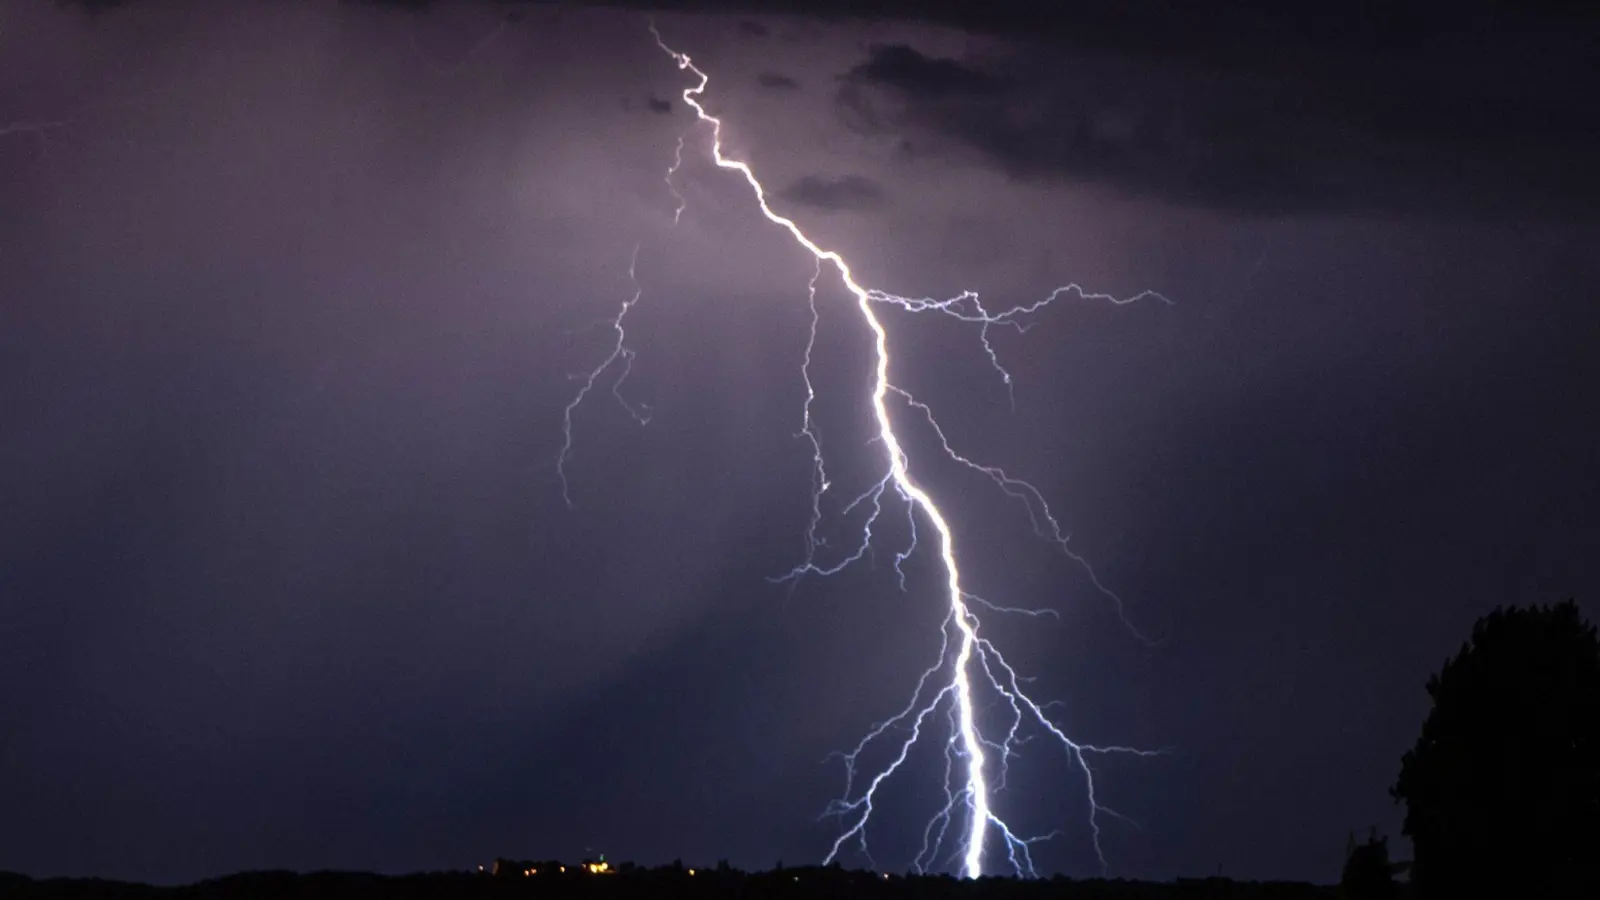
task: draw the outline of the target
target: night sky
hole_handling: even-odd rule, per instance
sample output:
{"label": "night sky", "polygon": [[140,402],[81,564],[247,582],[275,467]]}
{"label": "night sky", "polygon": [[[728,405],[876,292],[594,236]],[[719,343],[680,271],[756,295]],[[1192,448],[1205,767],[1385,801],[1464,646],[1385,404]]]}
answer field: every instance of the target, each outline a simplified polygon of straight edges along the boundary
{"label": "night sky", "polygon": [[[892,504],[874,557],[830,580],[771,583],[804,558],[811,468],[800,430],[811,258],[760,216],[742,179],[710,164],[709,134],[678,95],[694,83],[650,39],[645,5],[141,3],[0,4],[0,871],[180,882],[251,868],[415,870],[472,867],[500,856],[810,864],[832,844],[844,749],[902,705],[939,648],[939,561],[925,547],[894,577],[906,516]],[[1070,280],[1123,297],[1154,288],[1173,304],[1065,299],[991,342],[1014,379],[1014,407],[971,325],[884,308],[897,382],[934,407],[954,448],[1035,484],[1149,647],[1061,550],[1033,535],[1023,507],[947,460],[906,415],[913,469],[951,517],[969,587],[997,603],[1058,609],[1058,620],[984,614],[984,627],[1077,738],[1172,751],[1099,763],[1101,799],[1139,824],[1104,823],[1110,874],[1335,880],[1348,831],[1400,830],[1389,788],[1426,712],[1425,680],[1495,605],[1600,598],[1600,132],[1593,14],[1582,4],[1322,4],[1290,15],[1259,1],[1208,17],[1147,2],[1044,13],[1019,2],[908,18],[915,4],[767,3],[657,4],[661,34],[712,76],[705,101],[786,214],[850,260],[862,284],[920,298],[977,290],[997,308],[1035,301]],[[818,284],[817,415],[836,492],[856,494],[882,475],[866,402],[871,347],[852,299],[826,270]],[[1064,833],[1034,850],[1040,871],[1095,876],[1081,784],[1058,749],[1028,742],[997,802],[1023,831]],[[574,378],[604,359],[636,244],[639,302],[626,320],[634,366],[620,391],[652,414],[641,428],[615,400],[608,375],[574,416],[568,509],[555,466]],[[879,868],[906,869],[939,782],[935,753],[911,757],[871,832]],[[682,221],[663,177],[683,135]],[[829,516],[821,530],[839,552],[860,520]]]}

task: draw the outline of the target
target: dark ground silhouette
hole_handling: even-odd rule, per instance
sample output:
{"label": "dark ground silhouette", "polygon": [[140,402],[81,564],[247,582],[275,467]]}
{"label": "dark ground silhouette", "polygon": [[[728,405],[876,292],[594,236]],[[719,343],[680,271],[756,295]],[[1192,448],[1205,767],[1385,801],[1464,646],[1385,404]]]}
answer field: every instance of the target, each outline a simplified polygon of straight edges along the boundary
{"label": "dark ground silhouette", "polygon": [[10,900],[42,898],[148,898],[152,900],[333,900],[402,900],[500,898],[557,898],[579,900],[655,900],[674,898],[705,900],[817,900],[843,898],[866,900],[1033,900],[1064,898],[1087,900],[1198,900],[1202,898],[1236,898],[1240,900],[1335,900],[1341,896],[1336,888],[1292,882],[1239,882],[1217,878],[1158,883],[1116,880],[1020,879],[993,877],[970,881],[949,876],[902,876],[819,867],[793,868],[757,873],[679,868],[637,869],[606,875],[585,874],[570,865],[567,874],[497,875],[482,873],[431,873],[396,876],[335,872],[305,874],[254,871],[177,887],[159,887],[94,879],[31,880],[20,875],[0,874],[0,896]]}
{"label": "dark ground silhouette", "polygon": [[[1407,806],[1405,831],[1415,844],[1417,863],[1391,860],[1387,839],[1374,831],[1363,844],[1350,839],[1338,887],[1296,882],[1245,882],[1214,878],[1156,882],[990,877],[970,881],[948,875],[902,875],[814,866],[745,873],[720,862],[709,868],[689,868],[680,861],[651,870],[624,863],[498,860],[484,870],[388,876],[346,872],[249,872],[172,888],[96,879],[38,879],[0,872],[0,899],[44,898],[147,898],[151,900],[278,900],[410,898],[550,898],[554,900],[660,900],[666,898],[801,900],[846,898],[916,900],[1185,900],[1216,897],[1243,900],[1407,900],[1482,895],[1554,900],[1600,897],[1600,744],[1600,638],[1572,601],[1555,606],[1499,609],[1477,621],[1469,640],[1426,685],[1434,703],[1415,747],[1404,755],[1393,797]],[[1395,877],[1409,871],[1420,875],[1415,884]]]}
{"label": "dark ground silhouette", "polygon": [[[151,900],[280,900],[409,898],[550,898],[554,900],[660,900],[666,898],[793,900],[848,898],[880,900],[1077,900],[1181,900],[1234,897],[1240,900],[1399,900],[1484,895],[1562,900],[1600,896],[1600,781],[1600,638],[1571,601],[1557,606],[1499,609],[1477,621],[1470,638],[1426,685],[1434,704],[1415,747],[1404,755],[1393,797],[1407,806],[1406,833],[1414,841],[1418,865],[1391,860],[1388,842],[1375,831],[1360,845],[1351,837],[1338,887],[1295,882],[1245,882],[1216,878],[1156,882],[990,877],[970,881],[946,875],[901,875],[814,866],[745,873],[720,862],[709,868],[690,868],[679,862],[650,870],[623,863],[498,860],[484,870],[388,876],[346,872],[249,872],[172,888],[96,879],[36,879],[0,872],[0,899],[44,898],[147,898]],[[1416,885],[1395,877],[1409,871],[1420,873]]]}

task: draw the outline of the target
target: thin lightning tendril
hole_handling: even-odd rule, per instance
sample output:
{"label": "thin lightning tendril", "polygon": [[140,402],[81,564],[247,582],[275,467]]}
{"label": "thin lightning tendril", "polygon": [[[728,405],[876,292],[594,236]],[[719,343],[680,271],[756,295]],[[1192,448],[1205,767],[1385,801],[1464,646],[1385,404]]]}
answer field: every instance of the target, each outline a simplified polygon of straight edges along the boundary
{"label": "thin lightning tendril", "polygon": [[628,275],[634,287],[633,295],[622,303],[617,315],[608,322],[616,336],[611,352],[598,366],[584,374],[576,374],[571,377],[584,383],[563,410],[563,444],[557,460],[557,472],[561,485],[563,499],[569,508],[574,507],[564,466],[572,454],[572,417],[574,412],[593,389],[601,376],[614,365],[620,364],[620,372],[612,385],[612,392],[619,403],[641,427],[650,421],[649,406],[643,403],[630,403],[621,393],[622,385],[630,373],[635,352],[625,345],[624,318],[642,297],[642,287],[637,279],[636,270],[640,245],[636,244],[630,257]]}
{"label": "thin lightning tendril", "polygon": [[[624,318],[642,296],[642,287],[637,279],[636,270],[640,244],[636,243],[630,256],[628,276],[635,289],[632,297],[623,303],[616,317],[604,321],[614,332],[616,339],[611,352],[597,367],[584,374],[571,376],[584,382],[563,410],[563,443],[557,459],[556,467],[564,501],[569,509],[574,507],[565,467],[572,454],[572,415],[595,386],[595,382],[613,365],[620,361],[622,369],[612,387],[612,392],[620,404],[639,425],[647,425],[650,419],[648,404],[630,403],[621,393],[621,386],[631,372],[635,352],[625,346]],[[672,163],[665,173],[664,181],[676,204],[671,223],[677,226],[688,203],[678,188],[674,179],[681,166],[685,138],[681,133],[677,140]],[[817,466],[821,467],[820,446],[817,446]],[[815,314],[811,336],[815,337]]]}
{"label": "thin lightning tendril", "polygon": [[[1035,875],[1031,847],[1062,832],[1020,837],[994,810],[990,796],[1005,789],[1008,763],[1028,739],[1019,733],[1026,723],[1035,723],[1056,740],[1085,778],[1094,850],[1104,871],[1100,815],[1127,820],[1100,802],[1088,756],[1112,754],[1150,756],[1165,752],[1077,743],[1045,712],[1051,704],[1037,704],[1021,689],[1024,681],[988,638],[980,636],[974,605],[1005,613],[1059,617],[1054,610],[998,606],[963,588],[951,526],[935,500],[911,475],[909,458],[891,418],[891,396],[922,416],[951,460],[990,479],[1000,490],[1025,506],[1036,533],[1063,548],[1127,622],[1120,597],[1104,586],[1085,560],[1074,552],[1039,490],[997,467],[977,463],[954,450],[930,407],[890,381],[889,337],[874,308],[888,304],[912,313],[933,311],[978,326],[982,349],[1014,402],[1013,380],[990,340],[990,328],[1005,327],[1025,333],[1034,323],[1032,316],[1064,295],[1122,305],[1146,298],[1171,302],[1151,290],[1122,300],[1068,283],[1039,301],[992,313],[973,290],[942,300],[904,297],[859,285],[844,257],[815,243],[796,223],[769,207],[766,190],[747,163],[723,155],[721,119],[709,114],[700,102],[710,78],[684,54],[668,46],[652,21],[649,29],[658,47],[699,81],[681,92],[682,99],[711,130],[711,157],[717,166],[743,175],[763,216],[786,232],[817,261],[807,292],[811,319],[801,370],[806,390],[798,438],[805,439],[812,453],[812,507],[805,537],[806,558],[790,572],[772,580],[792,584],[807,575],[833,575],[874,552],[872,528],[883,515],[887,492],[904,501],[911,530],[908,545],[896,552],[894,565],[902,591],[906,585],[902,566],[918,547],[918,516],[932,526],[942,567],[948,611],[940,630],[941,646],[935,661],[922,674],[906,707],[870,729],[850,752],[837,754],[846,766],[844,793],[828,804],[823,816],[840,819],[842,829],[824,860],[825,865],[850,846],[871,861],[866,832],[880,788],[902,767],[929,724],[942,711],[951,731],[944,742],[944,804],[927,823],[913,866],[918,872],[954,861],[969,878],[981,875],[991,828],[1003,843],[1009,865],[1020,875]],[[820,563],[817,554],[830,545],[817,534],[823,517],[823,498],[832,488],[824,460],[822,436],[812,415],[815,392],[810,371],[819,323],[816,291],[825,264],[833,268],[854,300],[875,344],[870,401],[887,468],[882,477],[843,507],[842,516],[864,507],[861,542],[833,564]],[[565,500],[572,505],[564,467],[572,452],[572,413],[613,365],[621,365],[612,393],[641,425],[649,418],[618,392],[634,357],[625,344],[624,319],[642,294],[634,273],[638,246],[628,268],[636,291],[609,323],[617,338],[609,356],[587,374],[563,416],[564,440],[557,467]],[[1003,739],[987,738],[977,724],[975,678],[1010,712]],[[898,745],[892,760],[868,779],[860,771],[861,756],[881,741]],[[687,203],[674,182],[683,162],[684,137],[680,136],[665,181],[677,204],[671,221],[679,222]],[[949,834],[959,817],[965,820],[954,840]]]}
{"label": "thin lightning tendril", "polygon": [[673,214],[673,225],[678,224],[687,204],[686,200],[677,188],[673,178],[682,166],[682,153],[684,145],[684,136],[680,133],[674,152],[673,163],[668,169],[664,179],[670,192],[677,204]]}
{"label": "thin lightning tendril", "polygon": [[813,457],[813,484],[811,514],[806,534],[807,556],[811,557],[822,543],[815,534],[822,516],[820,503],[821,497],[831,486],[827,476],[820,435],[812,418],[812,407],[816,394],[810,376],[811,357],[815,346],[820,318],[816,304],[816,283],[823,271],[819,258],[813,275],[808,284],[808,305],[810,312],[810,323],[801,368],[802,377],[806,388],[806,398],[803,406],[802,427],[796,436],[804,438],[810,445]]}

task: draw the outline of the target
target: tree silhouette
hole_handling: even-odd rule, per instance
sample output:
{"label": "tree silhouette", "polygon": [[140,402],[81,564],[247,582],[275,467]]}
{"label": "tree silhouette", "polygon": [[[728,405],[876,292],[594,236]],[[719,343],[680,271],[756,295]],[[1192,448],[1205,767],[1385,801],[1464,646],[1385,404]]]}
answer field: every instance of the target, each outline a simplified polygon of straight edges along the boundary
{"label": "tree silhouette", "polygon": [[1595,627],[1583,621],[1575,602],[1549,607],[1499,609],[1476,622],[1470,639],[1426,685],[1434,704],[1415,747],[1404,755],[1399,777],[1390,794],[1407,807],[1403,831],[1414,843],[1412,878],[1420,898],[1491,896],[1542,898],[1600,897],[1600,646]]}
{"label": "tree silhouette", "polygon": [[1404,867],[1391,862],[1386,837],[1379,837],[1374,828],[1367,841],[1361,844],[1355,844],[1353,833],[1346,854],[1346,860],[1339,884],[1339,896],[1351,900],[1391,900],[1399,895],[1399,887],[1394,875]]}

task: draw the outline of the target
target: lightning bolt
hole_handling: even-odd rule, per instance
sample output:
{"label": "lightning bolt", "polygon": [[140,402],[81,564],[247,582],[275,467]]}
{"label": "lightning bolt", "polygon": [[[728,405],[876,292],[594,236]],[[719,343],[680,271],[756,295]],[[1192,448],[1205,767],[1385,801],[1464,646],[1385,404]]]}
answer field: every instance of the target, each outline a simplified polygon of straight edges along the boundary
{"label": "lightning bolt", "polygon": [[[886,498],[903,501],[911,527],[909,544],[895,553],[895,568],[904,589],[903,564],[917,548],[918,517],[932,527],[944,576],[945,615],[938,657],[922,674],[906,707],[873,727],[843,759],[847,775],[843,795],[828,805],[825,815],[839,817],[842,829],[823,862],[829,863],[853,845],[871,860],[866,833],[879,788],[896,774],[942,710],[950,731],[944,743],[944,805],[927,823],[914,865],[918,871],[958,860],[961,873],[974,878],[984,873],[986,848],[996,835],[1014,872],[1034,876],[1031,848],[1062,833],[1021,837],[996,812],[990,795],[1005,785],[1008,762],[1026,740],[1019,732],[1031,724],[1055,740],[1084,777],[1092,842],[1103,871],[1106,865],[1101,839],[1101,816],[1125,818],[1099,801],[1091,758],[1117,753],[1145,757],[1165,752],[1075,742],[1022,688],[1024,680],[981,631],[974,605],[1005,613],[1054,616],[1054,610],[1017,609],[994,604],[964,589],[951,525],[933,497],[911,474],[909,457],[891,418],[891,403],[920,414],[951,460],[989,478],[1000,490],[1024,506],[1036,532],[1057,545],[1086,572],[1097,590],[1112,602],[1126,625],[1121,598],[1104,586],[1087,562],[1068,547],[1068,539],[1038,489],[996,467],[978,463],[954,450],[930,407],[890,380],[890,338],[874,307],[890,305],[911,313],[937,313],[976,325],[988,360],[1011,396],[1012,378],[989,339],[993,327],[1027,331],[1035,314],[1065,295],[1121,305],[1149,298],[1171,303],[1153,290],[1122,299],[1068,283],[1038,301],[998,312],[988,310],[975,290],[946,299],[905,297],[860,285],[842,254],[816,244],[795,222],[771,209],[766,190],[747,163],[724,155],[721,142],[722,122],[700,103],[710,79],[687,55],[668,46],[652,21],[649,27],[658,47],[699,81],[681,92],[682,99],[711,130],[711,157],[718,167],[739,173],[751,189],[760,212],[814,257],[817,266],[808,286],[811,321],[801,369],[806,391],[799,434],[812,450],[812,501],[804,561],[775,581],[793,583],[808,575],[834,575],[872,551],[874,525],[884,513]],[[830,489],[821,437],[812,415],[811,365],[818,324],[816,289],[825,267],[833,269],[854,299],[875,346],[870,401],[886,463],[882,477],[843,508],[846,516],[858,507],[869,507],[860,543],[834,563],[817,561],[827,542],[816,535],[823,517],[822,498]],[[610,368],[621,367],[612,392],[641,425],[649,417],[618,392],[634,357],[625,344],[624,319],[642,294],[635,273],[637,245],[628,267],[635,291],[609,323],[616,337],[610,354],[588,374],[563,414],[564,440],[557,464],[564,499],[571,505],[564,466],[572,451],[572,415]],[[1003,735],[989,738],[979,726],[976,706],[979,687],[998,698],[1009,713]],[[864,751],[881,741],[899,744],[892,761],[864,780],[857,767]],[[673,181],[683,162],[684,139],[680,137],[665,180],[677,204],[672,221],[678,222],[687,204]],[[958,834],[949,833],[959,819]]]}

